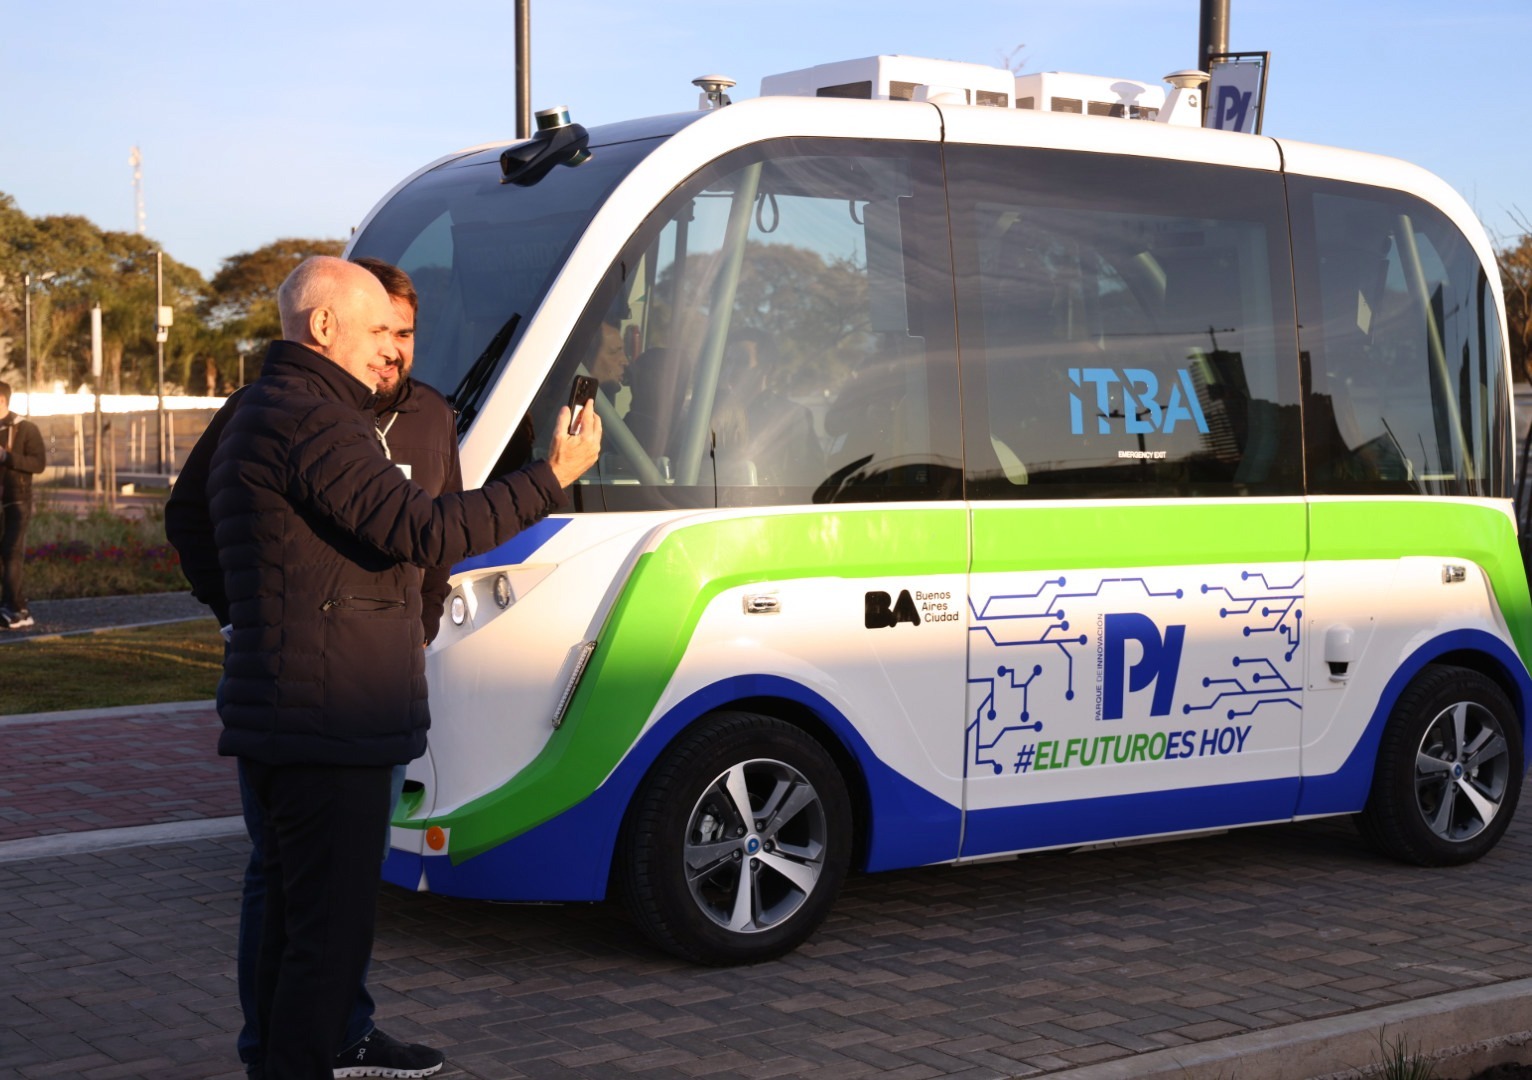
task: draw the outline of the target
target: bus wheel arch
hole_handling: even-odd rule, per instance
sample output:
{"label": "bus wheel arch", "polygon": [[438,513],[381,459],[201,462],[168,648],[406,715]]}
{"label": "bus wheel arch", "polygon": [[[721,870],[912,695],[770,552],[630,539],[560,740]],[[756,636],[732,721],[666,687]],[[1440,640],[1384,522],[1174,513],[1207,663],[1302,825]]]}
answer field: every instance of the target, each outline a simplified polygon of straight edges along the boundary
{"label": "bus wheel arch", "polygon": [[1532,715],[1532,701],[1527,700],[1522,687],[1501,660],[1484,652],[1471,649],[1460,649],[1439,655],[1431,663],[1438,665],[1451,665],[1475,671],[1497,684],[1522,720],[1520,730],[1523,752],[1522,769],[1526,770],[1528,763],[1525,756],[1532,734],[1527,727],[1529,715]]}
{"label": "bus wheel arch", "polygon": [[852,817],[852,866],[859,867],[864,864],[872,812],[872,798],[863,764],[848,745],[810,705],[784,697],[760,696],[740,699],[726,707],[731,711],[742,711],[776,718],[801,729],[822,746],[835,762],[846,785]]}

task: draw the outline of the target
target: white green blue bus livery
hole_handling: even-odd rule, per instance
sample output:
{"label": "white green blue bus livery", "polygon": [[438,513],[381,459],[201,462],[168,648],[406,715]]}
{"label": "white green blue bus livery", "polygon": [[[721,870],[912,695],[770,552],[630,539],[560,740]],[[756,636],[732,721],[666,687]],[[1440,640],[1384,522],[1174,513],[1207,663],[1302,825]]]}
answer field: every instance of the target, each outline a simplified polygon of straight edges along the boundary
{"label": "white green blue bus livery", "polygon": [[1503,302],[1489,242],[1464,201],[1434,176],[1397,161],[1287,141],[1106,116],[976,105],[919,87],[904,101],[785,96],[590,129],[557,124],[528,142],[462,151],[419,171],[379,204],[351,246],[410,272],[421,295],[416,376],[454,395],[468,486],[539,454],[576,374],[598,378],[603,458],[573,490],[574,508],[457,567],[447,617],[428,658],[433,728],[394,820],[390,881],[450,895],[536,902],[622,899],[660,947],[708,964],[757,960],[790,951],[820,924],[848,868],[886,870],[1346,814],[1384,853],[1422,865],[1458,864],[1489,852],[1513,816],[1524,772],[1532,613],[1510,497],[1513,430]]}

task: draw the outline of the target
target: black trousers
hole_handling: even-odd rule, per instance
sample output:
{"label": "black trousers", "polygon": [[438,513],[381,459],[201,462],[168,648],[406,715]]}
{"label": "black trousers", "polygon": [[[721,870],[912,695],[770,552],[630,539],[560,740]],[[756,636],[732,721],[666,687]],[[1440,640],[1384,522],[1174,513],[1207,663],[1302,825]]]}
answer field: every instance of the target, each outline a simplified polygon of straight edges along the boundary
{"label": "black trousers", "polygon": [[0,516],[0,605],[18,613],[29,606],[21,586],[26,544],[26,535],[32,514],[32,505],[29,501],[22,503],[6,503]]}
{"label": "black trousers", "polygon": [[267,1080],[331,1080],[334,1058],[342,1049],[347,1020],[371,952],[382,861],[380,838],[387,824],[392,770],[387,766],[357,767],[317,765],[272,766],[243,758],[246,775],[267,818],[262,852],[268,891],[256,977],[257,1015]]}

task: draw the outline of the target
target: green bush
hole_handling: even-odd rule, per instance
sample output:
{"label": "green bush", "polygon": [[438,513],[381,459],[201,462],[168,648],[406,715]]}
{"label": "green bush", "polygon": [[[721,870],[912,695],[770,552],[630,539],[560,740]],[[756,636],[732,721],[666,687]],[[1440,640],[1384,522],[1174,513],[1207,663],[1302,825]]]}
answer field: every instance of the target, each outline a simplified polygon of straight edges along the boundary
{"label": "green bush", "polygon": [[59,599],[186,590],[176,551],[165,541],[162,509],[157,506],[146,508],[141,518],[121,515],[102,507],[94,507],[83,515],[68,507],[55,507],[44,501],[37,505],[28,534],[25,575],[26,591],[34,599]]}

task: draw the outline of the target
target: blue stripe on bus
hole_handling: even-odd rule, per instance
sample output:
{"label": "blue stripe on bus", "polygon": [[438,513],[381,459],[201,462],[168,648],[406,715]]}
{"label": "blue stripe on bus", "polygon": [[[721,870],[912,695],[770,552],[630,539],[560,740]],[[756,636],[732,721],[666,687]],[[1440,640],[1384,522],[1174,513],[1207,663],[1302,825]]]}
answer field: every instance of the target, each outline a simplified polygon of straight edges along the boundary
{"label": "blue stripe on bus", "polygon": [[964,857],[978,857],[1026,849],[1065,847],[1106,841],[1291,820],[1298,791],[1297,777],[1280,779],[1073,800],[969,811],[965,830]]}
{"label": "blue stripe on bus", "polygon": [[[1430,663],[1459,663],[1466,653],[1498,667],[1522,726],[1525,769],[1527,711],[1532,699],[1532,680],[1518,655],[1497,637],[1481,631],[1465,630],[1446,633],[1421,646],[1402,663],[1386,686],[1363,735],[1341,768],[1329,774],[970,811],[965,826],[959,809],[894,771],[879,759],[848,720],[815,692],[777,676],[752,675],[727,679],[687,697],[647,732],[598,791],[561,815],[481,855],[454,866],[447,856],[426,856],[423,861],[428,880],[443,891],[466,897],[521,900],[603,900],[618,829],[632,795],[656,758],[684,727],[708,712],[748,698],[783,698],[806,706],[834,732],[861,767],[872,808],[865,869],[875,872],[957,859],[959,828],[964,827],[964,857],[1289,820],[1294,817],[1356,812],[1366,803],[1383,728],[1403,688]],[[389,879],[413,889],[417,862],[393,858]]]}
{"label": "blue stripe on bus", "polygon": [[1360,811],[1368,796],[1383,728],[1398,699],[1409,683],[1430,663],[1454,663],[1453,654],[1472,653],[1476,659],[1489,658],[1504,677],[1497,680],[1508,692],[1508,697],[1522,725],[1523,771],[1527,768],[1528,710],[1532,702],[1532,680],[1520,657],[1499,638],[1480,630],[1459,630],[1443,634],[1422,645],[1399,665],[1383,690],[1366,729],[1341,767],[1333,773],[1304,778],[1297,812],[1299,817]]}
{"label": "blue stripe on bus", "polygon": [[466,559],[452,567],[453,574],[489,568],[515,565],[525,562],[543,545],[570,523],[570,517],[547,518],[520,532],[509,540],[490,551]]}
{"label": "blue stripe on bus", "polygon": [[795,682],[774,676],[748,675],[725,679],[687,697],[650,728],[598,790],[582,802],[549,821],[482,854],[453,866],[448,856],[428,856],[423,860],[430,888],[463,897],[516,900],[600,900],[606,896],[607,878],[621,820],[636,788],[657,758],[683,728],[707,713],[744,699],[769,697],[790,700],[808,708],[833,731],[860,766],[873,810],[865,868],[878,871],[956,859],[962,811],[904,777],[879,759],[847,719],[819,695]]}

